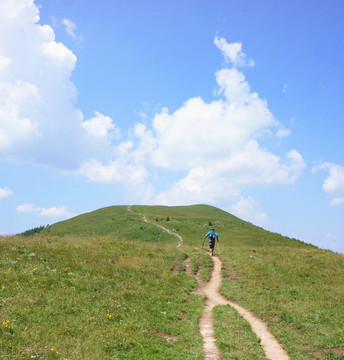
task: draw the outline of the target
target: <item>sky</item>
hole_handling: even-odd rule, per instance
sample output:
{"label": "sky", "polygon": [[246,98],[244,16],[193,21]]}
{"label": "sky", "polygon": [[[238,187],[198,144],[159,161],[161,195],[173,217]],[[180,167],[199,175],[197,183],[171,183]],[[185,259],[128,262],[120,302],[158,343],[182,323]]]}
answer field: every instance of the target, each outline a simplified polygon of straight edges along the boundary
{"label": "sky", "polygon": [[0,0],[0,235],[15,234],[38,226],[50,224],[107,206],[133,204],[186,205],[203,203],[218,207],[265,229],[344,254],[344,91],[344,3],[340,0],[173,0]]}

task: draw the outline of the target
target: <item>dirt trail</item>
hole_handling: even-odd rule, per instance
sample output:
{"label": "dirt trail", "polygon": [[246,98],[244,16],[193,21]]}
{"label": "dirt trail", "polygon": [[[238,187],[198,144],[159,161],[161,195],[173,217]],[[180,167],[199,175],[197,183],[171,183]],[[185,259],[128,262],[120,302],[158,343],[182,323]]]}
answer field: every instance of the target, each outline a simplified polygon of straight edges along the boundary
{"label": "dirt trail", "polygon": [[266,324],[250,312],[235,302],[227,299],[219,293],[220,288],[222,284],[222,278],[221,273],[222,263],[220,257],[212,256],[214,267],[209,283],[201,284],[197,292],[206,296],[206,307],[199,321],[200,332],[204,340],[204,346],[205,360],[215,360],[219,359],[220,355],[215,343],[214,333],[214,329],[213,325],[214,321],[212,311],[213,308],[218,305],[229,305],[236,309],[239,314],[250,324],[252,330],[260,340],[267,359],[270,360],[289,360],[289,357],[275,338],[269,331]]}
{"label": "dirt trail", "polygon": [[[218,360],[220,357],[220,353],[216,346],[216,342],[214,332],[214,326],[213,307],[220,305],[231,305],[250,325],[252,330],[259,339],[266,356],[266,360],[289,360],[289,357],[282,347],[268,329],[266,324],[252,313],[233,301],[227,299],[219,293],[222,283],[222,261],[218,256],[212,257],[214,266],[210,281],[206,283],[200,283],[198,278],[196,278],[199,284],[199,288],[197,289],[196,293],[204,295],[206,304],[204,311],[199,320],[199,324],[200,332],[203,338],[204,344],[204,350],[205,360]],[[141,214],[145,222],[150,223],[175,236],[179,239],[177,248],[181,247],[183,243],[183,238],[178,234],[154,222],[149,221],[145,216]],[[189,275],[192,275],[189,262],[186,268]],[[128,206],[128,211],[131,211],[131,207]]]}
{"label": "dirt trail", "polygon": [[183,243],[183,239],[180,235],[176,233],[171,230],[168,229],[161,225],[154,222],[149,221],[146,217],[146,216],[143,215],[143,220],[148,223],[150,223],[158,227],[172,235],[176,236],[179,240],[178,245],[177,243],[177,248],[179,248],[181,247]]}

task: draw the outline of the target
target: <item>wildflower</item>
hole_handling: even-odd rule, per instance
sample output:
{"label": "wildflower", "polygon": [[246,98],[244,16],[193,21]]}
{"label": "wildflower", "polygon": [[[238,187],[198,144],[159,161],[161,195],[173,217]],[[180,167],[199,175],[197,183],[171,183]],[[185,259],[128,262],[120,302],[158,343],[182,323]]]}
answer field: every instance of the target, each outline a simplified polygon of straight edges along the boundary
{"label": "wildflower", "polygon": [[11,271],[12,269],[13,268],[9,267],[8,271]]}
{"label": "wildflower", "polygon": [[52,346],[51,350],[52,352],[56,352],[56,347],[54,346]]}
{"label": "wildflower", "polygon": [[10,329],[10,324],[9,326],[10,321],[9,320],[5,320],[4,319],[3,324],[6,328]]}
{"label": "wildflower", "polygon": [[101,279],[104,280],[104,276],[102,276]]}
{"label": "wildflower", "polygon": [[107,316],[110,320],[112,316],[112,315],[108,313]]}

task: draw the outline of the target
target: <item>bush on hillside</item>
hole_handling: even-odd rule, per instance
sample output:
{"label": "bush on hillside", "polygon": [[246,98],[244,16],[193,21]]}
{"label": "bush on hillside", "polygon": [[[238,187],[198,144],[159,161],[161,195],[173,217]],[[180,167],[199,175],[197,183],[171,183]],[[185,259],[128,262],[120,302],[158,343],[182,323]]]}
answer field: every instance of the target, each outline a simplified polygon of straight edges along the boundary
{"label": "bush on hillside", "polygon": [[21,235],[26,236],[34,235],[35,234],[39,233],[47,227],[49,227],[49,225],[45,225],[47,226],[42,226],[33,228],[26,231],[22,233],[21,234]]}

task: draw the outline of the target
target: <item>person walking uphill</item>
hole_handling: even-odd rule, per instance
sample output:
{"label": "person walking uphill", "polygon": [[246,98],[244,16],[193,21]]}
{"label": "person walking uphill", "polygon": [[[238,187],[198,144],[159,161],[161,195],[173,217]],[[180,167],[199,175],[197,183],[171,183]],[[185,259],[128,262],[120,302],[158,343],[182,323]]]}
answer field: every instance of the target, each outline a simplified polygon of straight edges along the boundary
{"label": "person walking uphill", "polygon": [[211,229],[205,236],[206,239],[208,237],[210,252],[211,250],[211,256],[214,256],[214,253],[215,241],[219,242],[219,238],[217,233],[216,233],[214,229]]}

